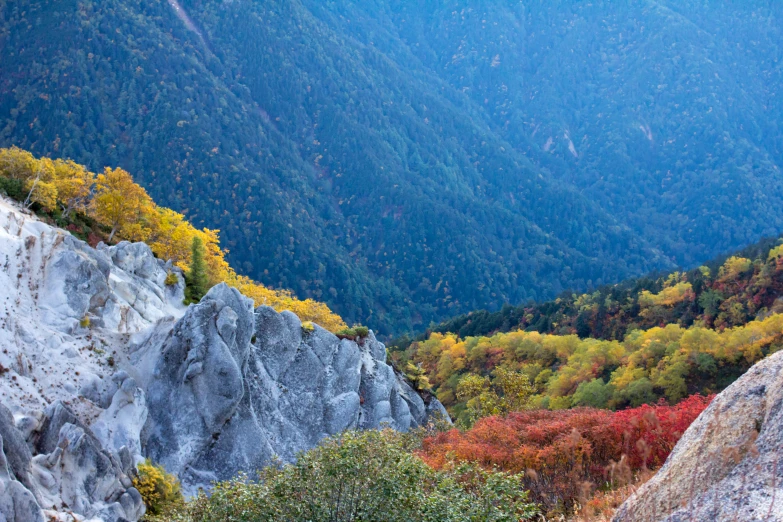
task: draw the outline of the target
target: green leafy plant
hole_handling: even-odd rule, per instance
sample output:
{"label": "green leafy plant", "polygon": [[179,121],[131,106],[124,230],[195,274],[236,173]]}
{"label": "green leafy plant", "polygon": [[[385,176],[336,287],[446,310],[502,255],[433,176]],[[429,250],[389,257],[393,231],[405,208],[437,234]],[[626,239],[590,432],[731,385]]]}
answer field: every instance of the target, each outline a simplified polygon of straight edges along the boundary
{"label": "green leafy plant", "polygon": [[261,471],[258,480],[250,481],[244,476],[216,485],[210,496],[202,494],[170,519],[180,521],[285,521],[336,522],[361,521],[406,522],[410,521],[441,522],[515,522],[529,519],[539,512],[521,486],[522,475],[485,470],[476,465],[468,463],[448,466],[438,472],[411,453],[411,438],[390,430],[378,431],[348,432],[325,441],[315,449],[301,455],[295,464],[268,467]]}
{"label": "green leafy plant", "polygon": [[369,327],[356,325],[350,328],[345,328],[336,332],[337,336],[342,339],[347,339],[355,341],[365,338],[369,335]]}

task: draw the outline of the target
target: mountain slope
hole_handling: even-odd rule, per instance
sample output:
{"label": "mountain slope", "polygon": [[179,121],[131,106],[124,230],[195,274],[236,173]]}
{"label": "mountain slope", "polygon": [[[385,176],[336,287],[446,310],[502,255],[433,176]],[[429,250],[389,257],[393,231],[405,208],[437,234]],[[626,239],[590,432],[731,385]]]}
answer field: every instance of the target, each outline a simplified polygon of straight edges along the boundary
{"label": "mountain slope", "polygon": [[430,395],[420,396],[386,361],[386,349],[369,330],[355,340],[343,339],[286,311],[279,313],[267,306],[254,307],[253,301],[223,283],[215,286],[197,303],[184,307],[184,274],[170,261],[157,260],[148,244],[127,242],[94,248],[0,196],[0,347],[0,519],[15,522],[54,520],[138,521],[146,509],[138,487],[136,466],[147,458],[164,465],[168,472],[176,474],[189,495],[211,488],[214,482],[258,471],[275,459],[290,462],[328,436],[347,430],[389,428],[404,432],[446,414],[439,402]]}
{"label": "mountain slope", "polygon": [[783,157],[780,139],[780,35],[781,4],[772,2],[713,4],[663,1],[607,2],[519,2],[512,8],[497,2],[452,1],[431,4],[423,17],[404,2],[395,2],[395,15],[405,40],[430,67],[484,106],[498,134],[531,156],[550,176],[572,184],[682,265],[690,265],[781,231],[781,216],[773,210],[783,194],[779,165]]}
{"label": "mountain slope", "polygon": [[[399,1],[181,2],[179,12],[169,3],[109,1],[24,2],[2,3],[0,46],[0,145],[15,144],[41,154],[70,156],[95,168],[116,163],[132,171],[158,202],[185,212],[195,223],[221,229],[234,265],[261,282],[324,300],[351,322],[365,322],[383,334],[411,331],[437,319],[478,308],[552,297],[566,288],[596,286],[678,263],[688,264],[783,229],[775,209],[783,195],[776,171],[776,138],[759,140],[780,103],[760,112],[752,75],[742,78],[730,67],[738,53],[711,64],[730,42],[723,32],[709,39],[691,29],[697,14],[713,22],[750,13],[749,8],[682,5],[678,14],[661,2],[636,2],[622,8],[604,2],[428,3],[414,11]],[[755,49],[746,66],[772,76],[777,48]],[[745,23],[748,33],[763,25],[762,43],[777,37],[768,7],[761,5],[758,16]],[[696,111],[705,95],[714,110]],[[658,83],[669,85],[656,97]]]}

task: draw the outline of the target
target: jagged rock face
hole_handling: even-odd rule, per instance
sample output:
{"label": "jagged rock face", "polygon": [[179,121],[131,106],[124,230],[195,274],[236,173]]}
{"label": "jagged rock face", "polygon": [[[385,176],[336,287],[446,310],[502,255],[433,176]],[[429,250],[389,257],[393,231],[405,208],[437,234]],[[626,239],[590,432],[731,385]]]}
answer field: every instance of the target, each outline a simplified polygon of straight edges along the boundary
{"label": "jagged rock face", "polygon": [[[127,342],[129,334],[146,331],[168,318],[180,318],[186,309],[182,304],[184,284],[181,274],[169,264],[156,259],[146,245],[125,243],[94,249],[65,232],[51,227],[0,198],[0,330],[0,403],[11,409],[0,411],[0,433],[4,447],[0,497],[5,501],[0,508],[0,519],[24,521],[38,519],[74,520],[74,516],[108,521],[137,519],[144,513],[143,503],[130,478],[142,456],[139,435],[148,415],[144,392],[119,368],[127,364]],[[165,286],[166,275],[172,271],[181,275],[179,285]],[[38,508],[32,510],[31,497]]]}
{"label": "jagged rock face", "polygon": [[[118,522],[124,520],[136,520],[144,514],[145,508],[139,492],[133,486],[129,476],[133,473],[134,465],[127,447],[119,452],[126,462],[104,449],[103,445],[62,403],[58,402],[48,408],[43,422],[26,435],[15,426],[26,421],[22,418],[16,423],[10,410],[0,404],[0,520],[11,522],[43,521],[45,516],[63,520],[76,520],[62,516],[64,510],[107,522]],[[36,449],[34,457],[30,448]]]}
{"label": "jagged rock face", "polygon": [[687,430],[663,466],[655,476],[621,506],[613,520],[617,522],[687,521],[704,522],[739,521],[783,521],[783,460],[780,455],[783,444],[783,353],[779,352],[761,361],[715,398],[711,404]]}
{"label": "jagged rock face", "polygon": [[0,399],[16,411],[41,410],[57,400],[63,400],[87,425],[109,405],[117,387],[109,378],[126,359],[127,335],[148,330],[167,317],[179,318],[183,315],[184,278],[175,286],[164,285],[169,271],[179,272],[168,264],[156,259],[147,245],[126,243],[95,249],[68,234],[21,212],[5,200],[0,200],[0,357]]}
{"label": "jagged rock face", "polygon": [[137,376],[146,389],[150,416],[141,437],[145,453],[179,475],[187,490],[208,486],[211,481],[231,478],[241,471],[251,471],[269,463],[274,456],[290,461],[299,453],[314,446],[323,438],[351,428],[370,429],[388,425],[401,431],[425,423],[437,406],[427,407],[417,393],[385,363],[385,347],[371,335],[359,343],[341,339],[317,326],[311,331],[305,330],[297,317],[289,312],[278,313],[267,306],[252,310],[252,302],[224,284],[214,287],[198,305],[192,306],[165,338],[154,334],[138,346],[132,358],[134,368],[155,368],[149,377]]}
{"label": "jagged rock face", "polygon": [[[340,339],[319,327],[305,331],[296,315],[263,307],[254,310],[251,301],[225,285],[217,285],[199,304],[183,307],[184,277],[170,264],[156,259],[147,245],[126,243],[94,249],[65,232],[48,226],[0,197],[0,375],[0,411],[0,522],[21,522],[45,520],[136,521],[145,509],[132,481],[137,462],[148,456],[179,476],[189,493],[242,471],[250,473],[277,457],[289,461],[327,436],[352,428],[368,429],[388,425],[401,431],[426,422],[432,415],[446,415],[442,405],[429,397],[426,402],[385,361],[385,347],[371,335],[358,343]],[[165,282],[170,271],[179,274],[179,285],[167,286]]]}

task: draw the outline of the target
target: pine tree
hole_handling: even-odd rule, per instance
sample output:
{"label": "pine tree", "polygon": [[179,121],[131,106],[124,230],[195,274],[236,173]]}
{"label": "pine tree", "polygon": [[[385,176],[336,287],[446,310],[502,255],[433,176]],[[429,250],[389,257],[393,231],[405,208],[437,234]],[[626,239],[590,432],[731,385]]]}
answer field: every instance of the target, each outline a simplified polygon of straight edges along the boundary
{"label": "pine tree", "polygon": [[192,239],[191,248],[191,265],[186,277],[186,302],[193,303],[198,303],[209,289],[209,280],[205,258],[205,251],[203,242],[200,237],[196,236]]}

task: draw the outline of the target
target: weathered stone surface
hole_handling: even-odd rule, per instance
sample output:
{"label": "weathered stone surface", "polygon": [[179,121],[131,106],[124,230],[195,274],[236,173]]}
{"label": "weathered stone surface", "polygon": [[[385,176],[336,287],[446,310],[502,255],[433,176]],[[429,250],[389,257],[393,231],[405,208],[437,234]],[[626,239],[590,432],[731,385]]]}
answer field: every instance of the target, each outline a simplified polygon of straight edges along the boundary
{"label": "weathered stone surface", "polygon": [[783,352],[778,352],[752,367],[748,372],[719,395],[685,433],[660,471],[621,507],[614,518],[615,522],[678,521],[714,522],[731,521],[783,521],[783,462],[780,457],[783,444]]}
{"label": "weathered stone surface", "polygon": [[[144,505],[137,491],[133,489],[117,458],[103,449],[99,440],[86,428],[67,422],[76,418],[63,404],[57,403],[47,410],[48,415],[42,424],[46,435],[57,430],[58,438],[51,451],[33,457],[21,433],[12,425],[13,417],[8,409],[0,404],[0,501],[0,513],[5,519],[22,522],[44,520],[42,508],[57,511],[65,508],[69,511],[108,522],[118,522],[122,520],[137,520],[144,514]],[[50,443],[48,436],[39,440],[42,448]],[[128,454],[127,448],[121,453]]]}
{"label": "weathered stone surface", "polygon": [[372,336],[358,343],[342,339],[317,326],[311,331],[303,329],[300,320],[289,312],[278,313],[265,306],[254,311],[236,291],[219,284],[198,305],[192,306],[167,337],[152,335],[138,347],[138,367],[151,367],[142,360],[157,356],[153,378],[146,384],[150,414],[142,437],[144,453],[179,474],[188,492],[208,486],[211,481],[232,478],[237,472],[257,470],[275,457],[290,461],[300,452],[315,446],[324,437],[349,429],[371,429],[387,425],[402,431],[427,422],[429,413],[424,401],[385,361],[385,347]]}
{"label": "weathered stone surface", "polygon": [[45,417],[35,443],[35,448],[36,454],[48,454],[55,451],[60,437],[60,430],[67,424],[72,424],[85,428],[74,414],[61,401],[57,401],[48,407],[45,412]]}
{"label": "weathered stone surface", "polygon": [[9,453],[13,454],[13,450],[6,447],[2,436],[0,436],[0,519],[9,522],[44,522],[43,513],[33,494],[20,482],[15,479],[9,468],[6,456]]}
{"label": "weathered stone surface", "polygon": [[0,404],[0,435],[4,442],[3,448],[4,456],[7,466],[7,470],[12,478],[18,481],[27,488],[32,488],[33,486],[30,475],[30,468],[32,456],[31,452],[22,434],[17,430],[12,413],[4,405]]}
{"label": "weathered stone surface", "polygon": [[105,448],[118,453],[121,448],[125,448],[133,455],[141,455],[140,433],[147,420],[148,410],[143,390],[137,386],[136,381],[121,370],[111,378],[118,386],[109,406],[104,410],[91,426],[93,432]]}
{"label": "weathered stone surface", "polygon": [[[53,520],[137,521],[143,513],[141,498],[131,484],[137,462],[148,456],[179,475],[188,493],[242,471],[250,473],[277,457],[289,461],[324,438],[348,429],[390,426],[403,431],[426,422],[440,404],[422,398],[385,362],[386,348],[371,334],[358,342],[342,340],[320,327],[304,329],[297,315],[264,307],[254,310],[251,301],[225,285],[215,286],[200,303],[185,308],[183,274],[169,263],[156,259],[147,245],[126,243],[94,249],[64,231],[55,229],[0,197],[0,347],[0,399],[9,409],[0,409],[0,436],[5,442],[0,475],[0,520],[37,520],[41,511]],[[177,285],[165,285],[169,272],[178,275]]]}
{"label": "weathered stone surface", "polygon": [[253,327],[252,301],[244,297],[236,290],[222,284],[213,288],[197,305],[191,306],[185,316],[177,323],[164,343],[158,350],[148,348],[141,351],[145,357],[157,357],[153,374],[147,386],[147,401],[150,414],[143,436],[145,453],[172,472],[181,473],[216,440],[224,426],[234,414],[244,394],[243,370],[249,350]]}

